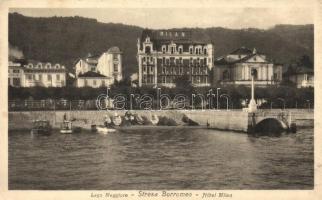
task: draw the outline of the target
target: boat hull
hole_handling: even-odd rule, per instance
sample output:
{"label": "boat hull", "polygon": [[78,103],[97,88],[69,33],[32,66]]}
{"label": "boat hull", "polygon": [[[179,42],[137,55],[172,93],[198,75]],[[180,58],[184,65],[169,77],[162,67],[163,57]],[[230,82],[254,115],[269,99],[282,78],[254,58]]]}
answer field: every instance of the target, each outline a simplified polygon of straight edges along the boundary
{"label": "boat hull", "polygon": [[60,130],[60,133],[69,134],[73,133],[73,130],[69,129],[65,130]]}
{"label": "boat hull", "polygon": [[113,128],[103,127],[97,126],[96,128],[97,132],[105,134],[111,133],[116,131],[117,130]]}

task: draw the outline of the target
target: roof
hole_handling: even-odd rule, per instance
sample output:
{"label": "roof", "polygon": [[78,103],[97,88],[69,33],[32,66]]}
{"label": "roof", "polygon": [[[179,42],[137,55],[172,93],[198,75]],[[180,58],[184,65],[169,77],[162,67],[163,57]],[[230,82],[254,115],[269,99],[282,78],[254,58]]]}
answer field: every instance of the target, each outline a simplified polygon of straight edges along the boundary
{"label": "roof", "polygon": [[110,53],[122,53],[118,47],[114,46],[114,47],[109,48],[107,52]]}
{"label": "roof", "polygon": [[221,65],[227,65],[231,64],[240,63],[244,62],[253,57],[257,55],[258,56],[262,56],[256,53],[252,54],[250,54],[240,59],[234,60],[230,59],[229,60],[227,56],[223,56],[216,59],[215,58],[214,64]]}
{"label": "roof", "polygon": [[167,45],[173,42],[177,45],[182,45],[183,47],[183,51],[188,51],[189,45],[198,45],[198,44],[202,45],[209,44],[206,42],[192,40],[192,32],[190,31],[178,29],[174,30],[154,30],[146,29],[142,31],[140,49],[142,49],[142,44],[145,40],[148,36],[149,37],[154,46],[157,50],[161,50],[162,45]]}
{"label": "roof", "polygon": [[252,54],[253,52],[253,50],[247,48],[243,46],[239,48],[230,53],[230,55],[245,55]]}
{"label": "roof", "polygon": [[103,78],[101,77],[106,78],[108,78],[106,76],[96,72],[91,71],[87,71],[89,72],[86,72],[83,74],[78,75],[78,77],[92,77]]}
{"label": "roof", "polygon": [[[218,57],[218,58],[214,60],[214,64],[221,65],[226,65],[238,63],[244,62],[253,57],[256,56],[256,55],[261,57],[261,56],[265,54],[263,54],[258,52],[255,48],[252,50],[245,47],[241,47],[224,56]],[[229,59],[228,55],[247,55],[239,59]],[[272,62],[268,60],[270,59],[265,58],[265,60],[268,62]]]}

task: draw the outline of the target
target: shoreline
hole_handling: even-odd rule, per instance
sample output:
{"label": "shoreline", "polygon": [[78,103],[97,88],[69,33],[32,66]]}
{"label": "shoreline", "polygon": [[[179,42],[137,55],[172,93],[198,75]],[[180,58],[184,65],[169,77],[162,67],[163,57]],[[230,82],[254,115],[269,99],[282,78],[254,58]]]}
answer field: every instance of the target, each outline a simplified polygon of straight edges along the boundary
{"label": "shoreline", "polygon": [[[249,123],[249,113],[244,112],[241,110],[232,110],[230,111],[218,110],[152,110],[147,112],[146,110],[135,110],[134,113],[151,120],[152,113],[173,123],[168,124],[150,125],[137,125],[123,126],[117,129],[127,130],[128,129],[146,129],[157,128],[161,129],[186,128],[207,128],[221,130],[226,130],[243,132],[247,132]],[[122,111],[103,112],[105,111],[71,111],[67,112],[63,111],[39,111],[11,112],[7,113],[9,118],[8,123],[8,131],[21,130],[30,130],[32,127],[32,121],[39,119],[48,120],[54,129],[59,129],[64,116],[65,114],[72,121],[74,126],[78,126],[85,130],[90,130],[92,124],[98,125],[103,123],[104,116],[107,114],[111,117],[115,113],[123,117],[126,111],[120,110]],[[297,127],[301,128],[310,127],[314,127],[314,110],[290,110],[292,121],[296,123]],[[279,109],[277,110],[262,110],[258,112],[258,116],[267,115],[273,112],[278,114],[284,112]],[[198,123],[195,125],[188,124],[188,122],[183,120],[183,118],[188,116],[188,119]]]}

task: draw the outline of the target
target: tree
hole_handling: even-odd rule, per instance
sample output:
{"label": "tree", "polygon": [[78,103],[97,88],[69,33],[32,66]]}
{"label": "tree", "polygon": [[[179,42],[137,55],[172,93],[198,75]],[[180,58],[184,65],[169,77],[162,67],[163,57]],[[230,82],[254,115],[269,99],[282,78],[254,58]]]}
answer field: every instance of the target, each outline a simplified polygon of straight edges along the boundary
{"label": "tree", "polygon": [[304,67],[313,68],[314,64],[308,55],[303,55],[298,62],[301,68],[302,66]]}

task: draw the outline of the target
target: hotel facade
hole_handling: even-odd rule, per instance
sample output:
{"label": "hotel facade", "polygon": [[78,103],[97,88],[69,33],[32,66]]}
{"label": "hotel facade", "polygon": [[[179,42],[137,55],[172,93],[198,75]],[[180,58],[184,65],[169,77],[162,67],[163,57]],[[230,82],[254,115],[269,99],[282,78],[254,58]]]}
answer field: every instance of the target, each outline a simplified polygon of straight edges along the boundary
{"label": "hotel facade", "polygon": [[139,87],[145,86],[152,87],[158,87],[162,86],[167,87],[174,87],[178,77],[187,76],[191,82],[193,86],[199,87],[202,86],[210,86],[209,73],[213,67],[213,58],[214,48],[212,44],[203,42],[195,41],[191,39],[191,32],[178,30],[147,30],[147,29],[142,32],[141,38],[138,39],[137,44],[138,77],[138,83]]}

